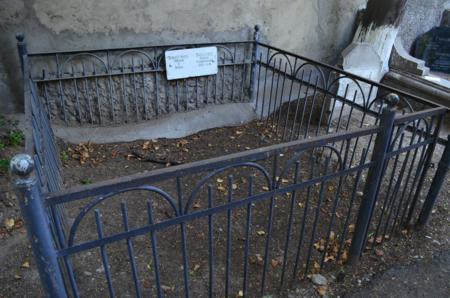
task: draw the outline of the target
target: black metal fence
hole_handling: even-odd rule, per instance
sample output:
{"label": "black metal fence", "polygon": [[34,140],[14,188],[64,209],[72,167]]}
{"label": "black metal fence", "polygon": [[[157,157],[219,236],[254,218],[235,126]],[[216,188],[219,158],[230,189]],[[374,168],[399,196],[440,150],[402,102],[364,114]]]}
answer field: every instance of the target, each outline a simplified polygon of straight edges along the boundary
{"label": "black metal fence", "polygon": [[[56,77],[50,78],[48,72],[40,80],[33,76],[35,61],[30,70],[28,60],[46,56],[56,57],[58,62],[62,54],[26,55],[23,40],[19,38],[19,50],[23,62],[27,115],[30,127],[27,137],[27,151],[31,158],[21,155],[12,160],[12,170],[20,176],[17,183],[20,204],[28,231],[36,258],[44,288],[50,296],[169,296],[254,296],[285,292],[291,284],[310,273],[341,266],[350,260],[357,261],[366,247],[373,248],[389,238],[398,228],[417,221],[422,224],[427,220],[449,166],[450,147],[448,143],[430,190],[426,179],[435,147],[439,140],[439,128],[446,109],[407,94],[390,95],[394,90],[323,64],[255,41],[231,44],[245,46],[240,65],[223,65],[217,76],[197,79],[172,82],[163,81],[163,60],[148,59],[154,67],[138,74],[133,62],[125,69],[111,67],[114,63],[106,62],[105,72],[100,75],[95,67],[88,76],[72,70],[66,79],[64,70],[72,58],[56,63]],[[218,94],[229,94],[231,101],[245,100],[253,104],[267,131],[275,136],[275,145],[78,187],[61,190],[58,154],[49,120],[93,124],[120,123],[114,115],[131,116],[141,120],[156,114],[160,93],[166,88],[171,89],[163,97],[175,94],[175,103],[205,95],[199,102],[214,104]],[[64,84],[73,84],[72,99],[80,100],[80,84],[87,80],[95,85],[83,94],[86,103],[100,101],[100,96],[95,97],[96,79],[102,78],[107,82],[117,80],[115,91],[126,91],[119,82],[126,79],[133,88],[138,75],[154,77],[152,114],[143,106],[131,112],[125,107],[133,102],[134,87],[119,107],[114,99],[107,114],[99,108],[96,115],[89,105],[70,105]],[[177,93],[177,86],[203,86],[203,92]],[[53,82],[61,90],[50,97],[47,90]],[[167,47],[152,47],[158,58]],[[230,82],[220,85],[226,78],[219,73],[230,72]],[[112,50],[102,51],[108,61],[112,61]],[[210,83],[218,87],[219,92],[210,93]],[[136,51],[123,49],[117,57]],[[69,53],[70,57],[80,57],[80,53]],[[123,73],[114,80],[116,70]],[[148,57],[148,50],[138,53]]]}

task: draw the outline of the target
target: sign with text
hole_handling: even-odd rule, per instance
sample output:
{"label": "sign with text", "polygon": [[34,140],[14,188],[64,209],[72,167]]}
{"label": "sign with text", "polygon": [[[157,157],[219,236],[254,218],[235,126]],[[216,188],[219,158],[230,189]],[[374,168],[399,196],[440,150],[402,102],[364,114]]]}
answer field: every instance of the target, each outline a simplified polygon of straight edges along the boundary
{"label": "sign with text", "polygon": [[204,48],[199,48],[176,50],[166,51],[165,56],[167,79],[171,80],[192,77],[203,76],[217,74],[218,70],[217,55],[217,47],[202,47]]}

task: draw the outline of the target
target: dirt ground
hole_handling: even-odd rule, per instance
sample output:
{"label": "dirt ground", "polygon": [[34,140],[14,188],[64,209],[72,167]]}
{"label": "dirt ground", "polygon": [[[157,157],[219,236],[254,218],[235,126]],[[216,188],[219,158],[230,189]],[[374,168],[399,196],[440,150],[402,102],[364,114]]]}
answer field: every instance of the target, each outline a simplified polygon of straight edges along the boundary
{"label": "dirt ground", "polygon": [[[321,273],[327,278],[327,285],[319,287],[305,278],[302,282],[296,283],[291,291],[280,296],[298,297],[331,296],[379,297],[384,296],[407,297],[420,297],[432,293],[434,297],[448,297],[450,293],[450,280],[448,279],[450,267],[450,176],[447,179],[429,224],[421,230],[406,230],[396,235],[377,249],[376,253],[367,252],[357,266],[333,266]],[[98,181],[144,171],[150,171],[158,168],[269,145],[274,142],[269,133],[262,131],[256,122],[239,128],[223,128],[206,131],[180,140],[146,140],[123,144],[98,145],[92,144],[60,144],[64,183],[66,187],[79,184],[88,184]],[[0,178],[2,227],[0,235],[0,282],[2,286],[0,290],[0,297],[38,297],[42,295],[38,276],[22,224],[15,197],[10,187],[10,179],[4,172]],[[86,278],[101,272],[101,265],[93,264],[81,268]],[[207,266],[207,257],[202,262],[198,260],[199,269],[192,273],[200,278],[205,279],[203,268]],[[434,158],[436,163],[443,148],[438,145]],[[166,296],[177,296],[170,286],[166,290]],[[19,147],[4,153],[11,155],[21,150]],[[278,296],[277,291],[273,291],[272,297]],[[98,258],[97,254],[85,258]],[[143,265],[152,261],[142,260]],[[90,296],[96,296],[97,292],[93,291]],[[104,285],[94,285],[98,287],[104,289]],[[135,250],[149,248],[143,246]],[[153,148],[146,151],[145,146]],[[198,226],[206,224],[199,221]],[[193,259],[201,257],[193,255]],[[164,245],[163,239],[159,244]],[[254,262],[259,263],[258,257]],[[137,207],[130,206],[130,210]],[[279,202],[280,208],[284,206]]]}

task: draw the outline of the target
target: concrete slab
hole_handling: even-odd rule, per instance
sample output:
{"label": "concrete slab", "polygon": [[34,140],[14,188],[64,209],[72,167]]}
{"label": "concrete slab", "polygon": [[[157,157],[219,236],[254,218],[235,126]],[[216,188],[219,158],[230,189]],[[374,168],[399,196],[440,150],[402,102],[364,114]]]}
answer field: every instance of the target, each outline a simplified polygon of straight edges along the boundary
{"label": "concrete slab", "polygon": [[238,126],[253,120],[257,117],[256,113],[250,103],[234,103],[230,104],[216,105],[193,111],[168,115],[154,120],[133,124],[111,127],[69,127],[57,125],[52,125],[56,136],[68,142],[75,143],[87,142],[100,143],[129,142],[142,139],[173,138],[180,138],[205,130],[218,127],[233,126]]}

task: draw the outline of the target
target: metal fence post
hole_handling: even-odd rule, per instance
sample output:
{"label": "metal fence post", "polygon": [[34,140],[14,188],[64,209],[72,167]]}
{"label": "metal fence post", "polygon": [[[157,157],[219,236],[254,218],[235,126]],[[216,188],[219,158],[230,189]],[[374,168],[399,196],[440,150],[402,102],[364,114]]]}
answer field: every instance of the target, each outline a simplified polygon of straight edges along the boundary
{"label": "metal fence post", "polygon": [[255,24],[253,37],[254,43],[253,41],[252,56],[251,76],[250,87],[250,97],[251,101],[255,101],[256,99],[256,79],[257,73],[256,66],[257,68],[258,50],[258,44],[260,36],[260,26]]}
{"label": "metal fence post", "polygon": [[24,61],[23,56],[26,55],[27,55],[27,46],[25,41],[24,40],[25,37],[23,33],[16,33],[17,46],[19,58],[21,66],[22,74],[24,74]]}
{"label": "metal fence post", "polygon": [[450,134],[447,138],[447,143],[439,163],[428,193],[418,219],[417,224],[418,227],[424,226],[427,222],[431,214],[433,208],[446,177],[450,167]]}
{"label": "metal fence post", "polygon": [[390,94],[385,98],[389,106],[384,108],[380,117],[380,131],[376,137],[371,160],[373,162],[373,166],[369,169],[364,189],[363,196],[356,223],[355,230],[350,249],[350,263],[355,264],[359,259],[363,251],[367,233],[375,204],[379,187],[380,187],[383,175],[386,156],[392,136],[395,115],[395,111],[392,109],[399,101],[399,97],[395,94]]}
{"label": "metal fence post", "polygon": [[19,176],[15,183],[15,186],[21,211],[26,227],[29,239],[33,252],[43,287],[48,297],[67,297],[61,272],[58,263],[56,251],[52,237],[49,222],[40,190],[40,187],[34,174],[34,162],[31,156],[26,154],[19,154],[12,158],[10,166],[13,173]]}

